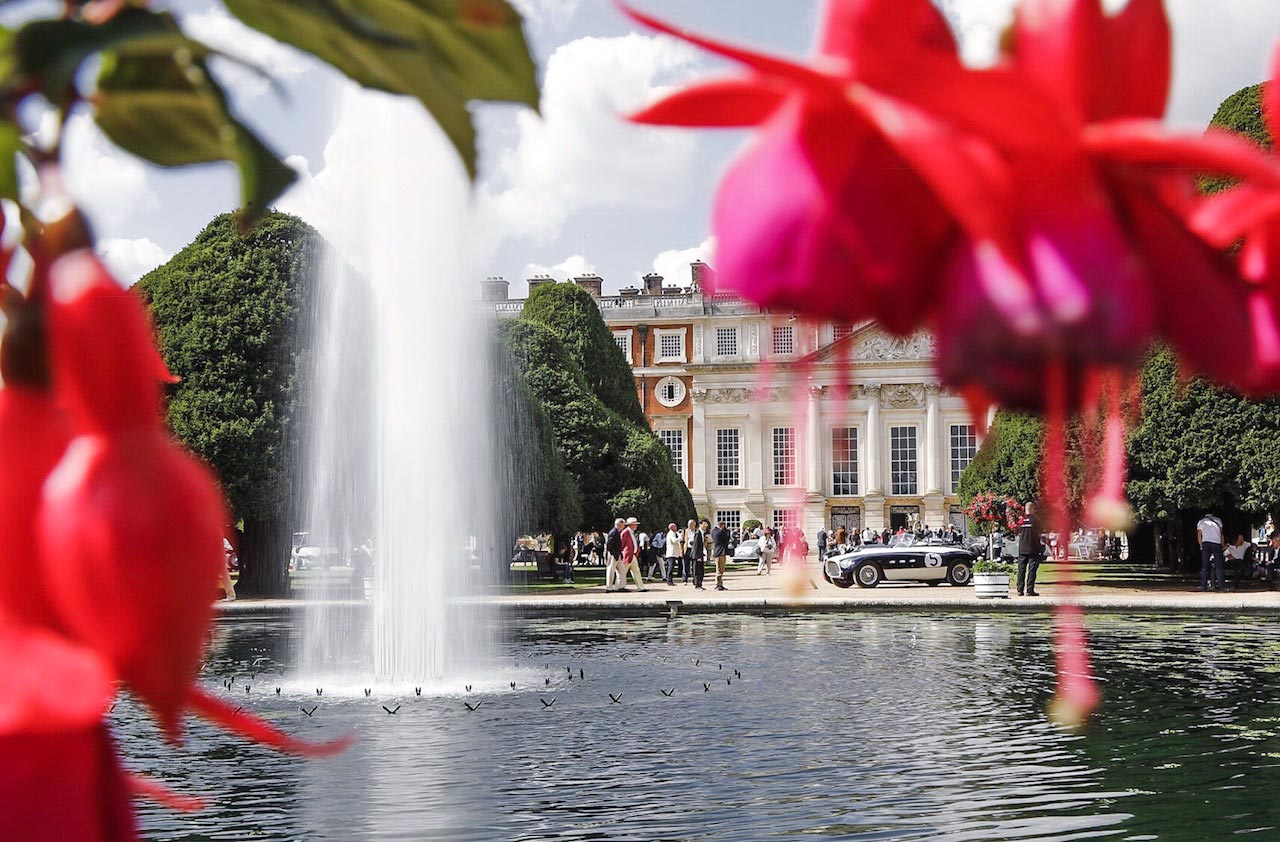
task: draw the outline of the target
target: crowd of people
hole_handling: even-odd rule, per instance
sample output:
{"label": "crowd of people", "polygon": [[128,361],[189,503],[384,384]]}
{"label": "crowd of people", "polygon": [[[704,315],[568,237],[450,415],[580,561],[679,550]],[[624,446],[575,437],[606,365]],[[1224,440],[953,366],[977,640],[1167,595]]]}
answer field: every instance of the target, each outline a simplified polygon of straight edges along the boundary
{"label": "crowd of people", "polygon": [[1259,543],[1255,544],[1243,533],[1237,533],[1234,541],[1225,542],[1227,531],[1220,517],[1207,512],[1196,525],[1198,542],[1201,556],[1200,587],[1202,591],[1230,591],[1235,586],[1251,580],[1259,580],[1275,585],[1280,584],[1280,529],[1273,528],[1269,533],[1264,531],[1259,537]]}

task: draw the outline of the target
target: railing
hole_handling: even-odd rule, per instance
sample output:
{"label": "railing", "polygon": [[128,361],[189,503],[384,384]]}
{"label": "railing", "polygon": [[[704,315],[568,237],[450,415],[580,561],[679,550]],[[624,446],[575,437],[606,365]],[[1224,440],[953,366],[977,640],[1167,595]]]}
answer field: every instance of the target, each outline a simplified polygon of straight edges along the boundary
{"label": "railing", "polygon": [[[693,293],[655,296],[649,295],[610,296],[596,299],[597,305],[601,311],[644,309],[654,311],[697,306],[702,303],[716,308],[735,305],[752,306],[732,293],[703,294]],[[524,299],[494,302],[494,313],[520,313],[524,306]]]}
{"label": "railing", "polygon": [[515,300],[513,301],[495,302],[495,312],[506,312],[519,313],[524,309],[525,300]]}

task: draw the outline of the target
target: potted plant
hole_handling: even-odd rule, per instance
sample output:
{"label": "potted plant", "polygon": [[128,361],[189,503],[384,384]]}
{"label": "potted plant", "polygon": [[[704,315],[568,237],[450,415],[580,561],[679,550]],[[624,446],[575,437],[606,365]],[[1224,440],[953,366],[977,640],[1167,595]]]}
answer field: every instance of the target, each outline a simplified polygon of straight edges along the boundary
{"label": "potted plant", "polygon": [[976,596],[981,599],[1002,598],[1008,598],[1011,577],[1016,574],[1016,568],[1011,564],[1002,561],[983,559],[977,561],[974,565],[974,586]]}

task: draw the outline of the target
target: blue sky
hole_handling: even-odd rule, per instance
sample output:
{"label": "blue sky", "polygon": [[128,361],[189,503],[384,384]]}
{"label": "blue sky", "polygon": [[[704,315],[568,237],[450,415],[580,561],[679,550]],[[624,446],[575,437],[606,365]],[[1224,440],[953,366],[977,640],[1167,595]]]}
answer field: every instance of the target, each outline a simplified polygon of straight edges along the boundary
{"label": "blue sky", "polygon": [[[717,69],[713,61],[670,40],[640,32],[606,0],[514,0],[526,14],[528,33],[545,82],[542,119],[519,107],[482,105],[477,111],[482,134],[480,172],[475,203],[484,226],[475,258],[477,278],[498,273],[512,282],[512,295],[522,295],[525,276],[543,270],[563,277],[590,267],[605,277],[607,290],[616,290],[655,268],[677,281],[690,258],[711,255],[708,220],[716,180],[746,135],[639,128],[622,123],[616,116],[658,95],[663,89]],[[162,172],[112,147],[82,115],[70,124],[66,138],[69,183],[93,219],[106,257],[130,281],[188,243],[212,216],[237,206],[239,185],[229,164]],[[213,0],[174,0],[167,5],[184,17],[197,37],[268,68],[281,80],[282,97],[249,74],[219,67],[238,114],[307,177],[320,172],[333,127],[334,74],[317,61],[246,31]],[[1271,45],[1280,37],[1280,0],[1167,0],[1175,26],[1175,90],[1169,118],[1182,127],[1201,127],[1225,95],[1262,77]],[[810,48],[819,0],[635,0],[639,6],[692,27],[780,53],[802,55]],[[962,34],[968,56],[977,62],[991,50],[997,30],[1007,18],[1012,0],[942,0]],[[316,211],[307,194],[305,185],[281,200],[282,208],[307,216]]]}

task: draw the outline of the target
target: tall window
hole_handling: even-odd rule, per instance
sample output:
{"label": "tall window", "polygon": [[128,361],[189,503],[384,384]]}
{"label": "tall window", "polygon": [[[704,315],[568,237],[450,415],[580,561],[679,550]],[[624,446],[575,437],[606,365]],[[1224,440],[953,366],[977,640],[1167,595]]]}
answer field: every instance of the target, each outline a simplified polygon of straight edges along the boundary
{"label": "tall window", "polygon": [[628,331],[619,331],[612,334],[615,342],[624,355],[628,362],[632,364],[631,341],[631,333]]}
{"label": "tall window", "polygon": [[977,450],[977,441],[976,428],[972,425],[951,425],[950,430],[951,488],[953,493],[958,486],[961,475],[973,460]]}
{"label": "tall window", "polygon": [[716,431],[716,471],[717,485],[721,487],[731,487],[740,485],[740,448],[739,431],[735,429],[721,429]]}
{"label": "tall window", "polygon": [[773,429],[773,480],[775,485],[792,485],[796,483],[796,431],[794,427],[779,427]]}
{"label": "tall window", "polygon": [[774,355],[790,355],[795,353],[795,326],[787,325],[775,326],[772,331],[772,351]]}
{"label": "tall window", "polygon": [[783,509],[781,510],[773,510],[772,515],[772,524],[775,530],[779,528],[790,529],[794,528],[798,523],[796,510],[790,509]]}
{"label": "tall window", "polygon": [[679,477],[684,478],[684,429],[664,429],[659,431],[660,440],[669,449],[673,468]]}
{"label": "tall window", "polygon": [[676,360],[683,359],[684,345],[684,340],[682,335],[678,334],[661,334],[659,338],[659,360]]}
{"label": "tall window", "polygon": [[715,523],[722,523],[725,528],[729,530],[740,529],[743,521],[741,510],[717,510],[715,517]]}
{"label": "tall window", "polygon": [[727,357],[737,356],[739,352],[738,339],[738,330],[734,327],[725,328],[721,327],[716,328],[716,356]]}
{"label": "tall window", "polygon": [[890,443],[891,493],[895,495],[914,495],[918,493],[916,428],[904,426],[890,428]]}
{"label": "tall window", "polygon": [[857,429],[853,427],[837,427],[832,430],[833,476],[833,495],[838,496],[855,496],[859,494],[858,471],[858,436]]}

